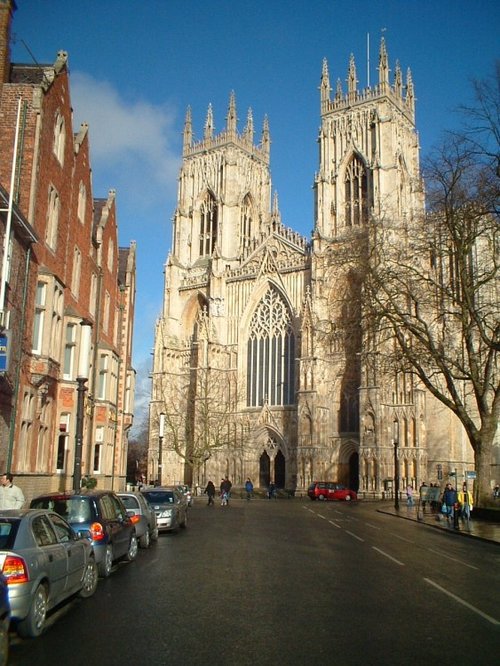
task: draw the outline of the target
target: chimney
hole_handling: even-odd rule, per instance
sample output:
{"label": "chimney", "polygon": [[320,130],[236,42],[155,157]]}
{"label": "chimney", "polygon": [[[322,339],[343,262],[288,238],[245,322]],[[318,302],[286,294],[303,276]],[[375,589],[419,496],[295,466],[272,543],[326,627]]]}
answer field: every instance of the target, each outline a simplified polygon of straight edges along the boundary
{"label": "chimney", "polygon": [[12,19],[14,13],[17,8],[15,0],[0,0],[0,66],[1,70],[0,75],[0,84],[8,82],[10,71],[10,40]]}

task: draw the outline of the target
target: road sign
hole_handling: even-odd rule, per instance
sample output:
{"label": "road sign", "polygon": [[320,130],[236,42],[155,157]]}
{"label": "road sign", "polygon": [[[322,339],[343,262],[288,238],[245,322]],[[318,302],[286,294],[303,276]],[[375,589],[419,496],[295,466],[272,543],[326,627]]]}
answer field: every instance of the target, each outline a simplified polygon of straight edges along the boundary
{"label": "road sign", "polygon": [[475,479],[477,478],[477,474],[476,471],[466,471],[465,473],[465,477],[468,479]]}

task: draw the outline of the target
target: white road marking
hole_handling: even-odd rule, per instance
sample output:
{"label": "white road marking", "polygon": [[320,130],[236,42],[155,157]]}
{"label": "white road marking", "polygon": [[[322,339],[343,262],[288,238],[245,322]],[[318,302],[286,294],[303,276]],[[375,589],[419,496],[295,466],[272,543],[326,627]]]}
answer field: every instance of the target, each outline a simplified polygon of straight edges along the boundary
{"label": "white road marking", "polygon": [[463,565],[472,569],[479,570],[479,568],[475,566],[462,561],[461,560],[450,556],[445,553],[428,548],[429,551],[438,555],[459,563]]}
{"label": "white road marking", "polygon": [[474,606],[465,601],[465,600],[450,592],[433,581],[427,578],[424,578],[425,581],[448,596],[466,607],[471,610],[485,619],[489,622],[495,625],[500,625],[500,621],[497,620],[491,616],[483,612]]}
{"label": "white road marking", "polygon": [[340,529],[342,529],[341,525],[338,524],[331,520],[329,520],[329,523],[336,527]]}
{"label": "white road marking", "polygon": [[347,530],[345,530],[347,534],[351,535],[353,537],[362,542],[365,540],[355,534]]}
{"label": "white road marking", "polygon": [[365,523],[366,525],[367,526],[372,528],[373,529],[379,530],[381,529],[380,527],[369,523]]}
{"label": "white road marking", "polygon": [[404,567],[404,563],[398,560],[380,549],[374,546],[372,546],[373,549],[378,552],[382,555],[393,561],[399,565]]}
{"label": "white road marking", "polygon": [[321,514],[318,513],[317,515],[318,517],[323,519],[326,520],[326,517]]}
{"label": "white road marking", "polygon": [[389,533],[390,535],[403,541],[408,543],[412,544],[415,542],[411,540],[410,540],[395,533]]}

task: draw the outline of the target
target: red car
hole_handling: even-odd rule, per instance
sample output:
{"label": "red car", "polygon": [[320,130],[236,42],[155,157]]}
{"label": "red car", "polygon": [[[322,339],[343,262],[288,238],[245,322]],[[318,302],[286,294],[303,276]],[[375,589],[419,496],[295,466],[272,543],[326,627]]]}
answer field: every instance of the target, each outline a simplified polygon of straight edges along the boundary
{"label": "red car", "polygon": [[341,500],[346,501],[357,500],[357,495],[355,491],[351,490],[342,484],[334,482],[313,482],[308,489],[308,495],[311,500]]}

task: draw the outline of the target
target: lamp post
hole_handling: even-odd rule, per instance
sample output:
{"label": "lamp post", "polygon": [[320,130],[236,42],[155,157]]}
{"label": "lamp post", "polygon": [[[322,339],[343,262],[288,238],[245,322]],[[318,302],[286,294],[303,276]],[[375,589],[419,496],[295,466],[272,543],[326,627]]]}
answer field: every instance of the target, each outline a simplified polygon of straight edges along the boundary
{"label": "lamp post", "polygon": [[164,433],[165,417],[165,413],[160,413],[159,418],[159,443],[158,466],[158,474],[160,485],[162,484],[162,448]]}
{"label": "lamp post", "polygon": [[399,476],[398,453],[398,440],[395,438],[393,442],[394,448],[394,478],[395,496],[395,500],[394,505],[396,510],[399,510]]}
{"label": "lamp post", "polygon": [[91,346],[91,335],[92,327],[89,322],[82,320],[81,325],[81,333],[79,358],[77,380],[77,403],[76,422],[75,445],[74,467],[73,476],[73,489],[76,493],[80,490],[81,482],[81,471],[83,440],[84,412],[84,401],[85,393],[87,389],[85,385],[89,377],[89,362]]}

